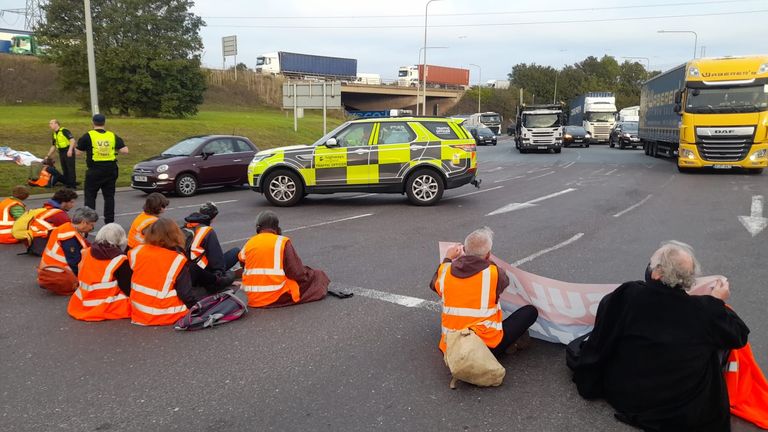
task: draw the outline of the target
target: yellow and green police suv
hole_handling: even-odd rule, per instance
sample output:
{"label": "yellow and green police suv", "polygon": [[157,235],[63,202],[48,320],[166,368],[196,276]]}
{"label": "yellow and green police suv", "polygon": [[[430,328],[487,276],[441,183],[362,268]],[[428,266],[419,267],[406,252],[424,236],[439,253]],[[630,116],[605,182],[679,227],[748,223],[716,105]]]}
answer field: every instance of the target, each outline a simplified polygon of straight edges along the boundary
{"label": "yellow and green police suv", "polygon": [[480,186],[476,179],[477,165],[475,139],[455,120],[446,118],[410,117],[365,119],[346,122],[311,145],[288,146],[262,151],[256,154],[248,169],[249,184],[255,192],[263,192],[267,200],[276,206],[293,206],[309,193],[357,192],[394,193],[405,193],[413,204],[422,206],[431,205],[439,201],[445,189],[456,188],[469,183]]}

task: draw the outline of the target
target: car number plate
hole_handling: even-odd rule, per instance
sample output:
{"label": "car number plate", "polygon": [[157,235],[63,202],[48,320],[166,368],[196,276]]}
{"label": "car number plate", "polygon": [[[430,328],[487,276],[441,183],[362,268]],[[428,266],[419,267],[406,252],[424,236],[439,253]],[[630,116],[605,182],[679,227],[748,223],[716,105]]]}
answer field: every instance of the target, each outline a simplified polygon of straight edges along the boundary
{"label": "car number plate", "polygon": [[134,176],[134,181],[139,182],[147,182],[147,176]]}
{"label": "car number plate", "polygon": [[574,142],[583,142],[583,140],[581,139],[575,139]]}
{"label": "car number plate", "polygon": [[540,150],[546,150],[547,148],[547,146],[538,146],[537,148]]}
{"label": "car number plate", "polygon": [[641,140],[638,138],[633,138],[635,137],[631,138],[631,141],[634,142],[638,142]]}
{"label": "car number plate", "polygon": [[713,165],[713,168],[718,169],[730,169],[733,167],[730,165]]}

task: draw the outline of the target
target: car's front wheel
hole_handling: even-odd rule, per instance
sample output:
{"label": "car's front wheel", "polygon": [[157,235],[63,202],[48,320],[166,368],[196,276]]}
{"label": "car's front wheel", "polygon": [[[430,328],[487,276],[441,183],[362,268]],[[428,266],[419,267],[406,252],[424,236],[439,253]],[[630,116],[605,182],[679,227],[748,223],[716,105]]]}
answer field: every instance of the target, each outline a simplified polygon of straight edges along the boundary
{"label": "car's front wheel", "polygon": [[191,174],[182,174],[176,178],[175,185],[175,190],[178,195],[186,197],[191,196],[195,194],[198,188],[198,182],[196,178]]}
{"label": "car's front wheel", "polygon": [[444,191],[444,185],[441,177],[433,171],[428,169],[419,169],[408,178],[405,188],[406,193],[411,203],[418,206],[427,206],[432,205],[441,199]]}
{"label": "car's front wheel", "polygon": [[304,189],[302,181],[294,172],[283,170],[279,170],[272,173],[266,178],[263,189],[265,197],[271,204],[281,207],[288,207],[296,204],[304,197]]}

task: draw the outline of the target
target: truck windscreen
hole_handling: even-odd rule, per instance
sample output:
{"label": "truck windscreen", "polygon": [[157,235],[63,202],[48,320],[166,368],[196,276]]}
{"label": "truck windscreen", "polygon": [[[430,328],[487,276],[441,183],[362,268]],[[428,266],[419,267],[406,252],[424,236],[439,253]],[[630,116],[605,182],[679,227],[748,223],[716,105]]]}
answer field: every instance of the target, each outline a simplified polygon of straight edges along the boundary
{"label": "truck windscreen", "polygon": [[523,125],[527,128],[536,128],[559,127],[561,124],[560,120],[560,116],[556,114],[529,114],[523,116]]}
{"label": "truck windscreen", "polygon": [[760,85],[761,86],[703,89],[688,89],[687,92],[685,111],[689,113],[739,113],[765,111],[768,110],[768,94],[766,86]]}
{"label": "truck windscreen", "polygon": [[502,121],[498,115],[483,115],[485,116],[481,116],[481,122],[484,124],[498,124]]}
{"label": "truck windscreen", "polygon": [[586,120],[592,122],[609,122],[614,120],[614,114],[610,112],[589,112],[586,116]]}
{"label": "truck windscreen", "polygon": [[407,77],[408,75],[408,71],[403,69],[401,69],[400,71],[399,69],[398,77]]}
{"label": "truck windscreen", "polygon": [[265,58],[263,57],[258,57],[256,63],[257,66],[261,66],[265,64]]}

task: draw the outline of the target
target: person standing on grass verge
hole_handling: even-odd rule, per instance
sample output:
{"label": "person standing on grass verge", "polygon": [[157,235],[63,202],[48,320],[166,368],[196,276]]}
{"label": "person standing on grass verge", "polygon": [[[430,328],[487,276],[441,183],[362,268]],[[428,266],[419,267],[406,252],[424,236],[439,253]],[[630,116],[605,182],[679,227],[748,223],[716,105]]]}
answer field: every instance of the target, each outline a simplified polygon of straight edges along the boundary
{"label": "person standing on grass verge", "polygon": [[62,168],[63,182],[67,188],[76,189],[75,147],[76,143],[73,134],[67,129],[62,127],[57,119],[53,119],[49,121],[49,128],[53,131],[52,138],[52,145],[46,157],[50,158],[54,152],[58,150],[59,157]]}
{"label": "person standing on grass verge", "polygon": [[101,189],[104,201],[104,220],[105,224],[114,222],[115,195],[116,183],[119,174],[117,160],[117,153],[128,154],[128,148],[122,139],[114,133],[105,129],[106,117],[102,114],[95,114],[92,119],[94,129],[83,135],[78,141],[76,149],[78,154],[87,153],[87,167],[84,191],[86,207],[95,208],[97,192]]}

